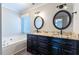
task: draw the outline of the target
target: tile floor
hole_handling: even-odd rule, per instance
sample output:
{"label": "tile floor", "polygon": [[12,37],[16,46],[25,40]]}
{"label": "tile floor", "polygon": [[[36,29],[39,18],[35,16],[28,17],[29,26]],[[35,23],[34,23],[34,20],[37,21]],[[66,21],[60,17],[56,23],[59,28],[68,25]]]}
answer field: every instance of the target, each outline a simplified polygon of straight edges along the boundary
{"label": "tile floor", "polygon": [[33,55],[31,53],[27,52],[27,49],[24,50],[19,52],[14,55]]}

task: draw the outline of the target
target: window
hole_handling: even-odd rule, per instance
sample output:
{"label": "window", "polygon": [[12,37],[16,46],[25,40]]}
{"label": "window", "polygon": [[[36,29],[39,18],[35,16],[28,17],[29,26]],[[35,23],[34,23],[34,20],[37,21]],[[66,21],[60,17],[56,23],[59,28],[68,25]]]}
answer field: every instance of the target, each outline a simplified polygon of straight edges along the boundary
{"label": "window", "polygon": [[31,25],[30,20],[30,16],[21,16],[21,32],[24,33],[30,33],[31,31]]}

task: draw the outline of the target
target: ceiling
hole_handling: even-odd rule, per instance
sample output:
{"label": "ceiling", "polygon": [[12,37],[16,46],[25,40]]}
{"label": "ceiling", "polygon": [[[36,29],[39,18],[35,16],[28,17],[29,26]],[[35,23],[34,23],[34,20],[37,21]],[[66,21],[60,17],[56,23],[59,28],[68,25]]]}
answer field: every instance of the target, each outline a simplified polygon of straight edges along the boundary
{"label": "ceiling", "polygon": [[19,13],[32,7],[42,4],[43,3],[2,3],[2,7],[7,8],[16,12]]}

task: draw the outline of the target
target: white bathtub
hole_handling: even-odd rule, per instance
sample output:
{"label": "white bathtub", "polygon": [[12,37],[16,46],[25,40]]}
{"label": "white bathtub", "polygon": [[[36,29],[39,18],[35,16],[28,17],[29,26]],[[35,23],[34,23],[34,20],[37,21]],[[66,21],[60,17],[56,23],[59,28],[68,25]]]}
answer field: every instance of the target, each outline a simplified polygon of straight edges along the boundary
{"label": "white bathtub", "polygon": [[26,44],[26,38],[27,40],[26,35],[13,35],[15,36],[8,37],[4,37],[2,41],[2,54],[5,55],[13,55],[17,53],[22,50],[26,49],[27,45]]}

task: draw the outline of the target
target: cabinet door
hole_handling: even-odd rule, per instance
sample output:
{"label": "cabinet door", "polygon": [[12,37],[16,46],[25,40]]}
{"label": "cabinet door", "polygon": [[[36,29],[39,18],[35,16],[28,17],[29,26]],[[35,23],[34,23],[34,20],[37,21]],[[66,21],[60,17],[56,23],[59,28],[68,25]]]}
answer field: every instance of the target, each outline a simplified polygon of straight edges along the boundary
{"label": "cabinet door", "polygon": [[31,52],[32,48],[32,42],[31,35],[29,34],[27,34],[27,51]]}
{"label": "cabinet door", "polygon": [[49,40],[48,42],[48,37],[44,36],[38,36],[38,43],[39,47],[38,45],[39,54],[44,55],[48,55],[49,53],[49,48],[48,44]]}
{"label": "cabinet door", "polygon": [[51,41],[51,54],[56,55],[61,55],[62,53],[62,45],[61,45],[63,41],[61,38],[52,38]]}
{"label": "cabinet door", "polygon": [[38,39],[37,35],[32,35],[31,37],[32,45],[31,46],[33,55],[34,54],[38,54]]}
{"label": "cabinet door", "polygon": [[27,51],[31,52],[33,54],[37,54],[38,52],[38,42],[37,35],[28,34],[27,37]]}
{"label": "cabinet door", "polygon": [[74,40],[69,39],[65,39],[63,44],[63,48],[62,51],[63,49],[63,54],[66,55],[75,55],[76,53],[76,41]]}
{"label": "cabinet door", "polygon": [[76,46],[77,50],[76,48],[76,54],[79,55],[79,40],[76,40]]}

